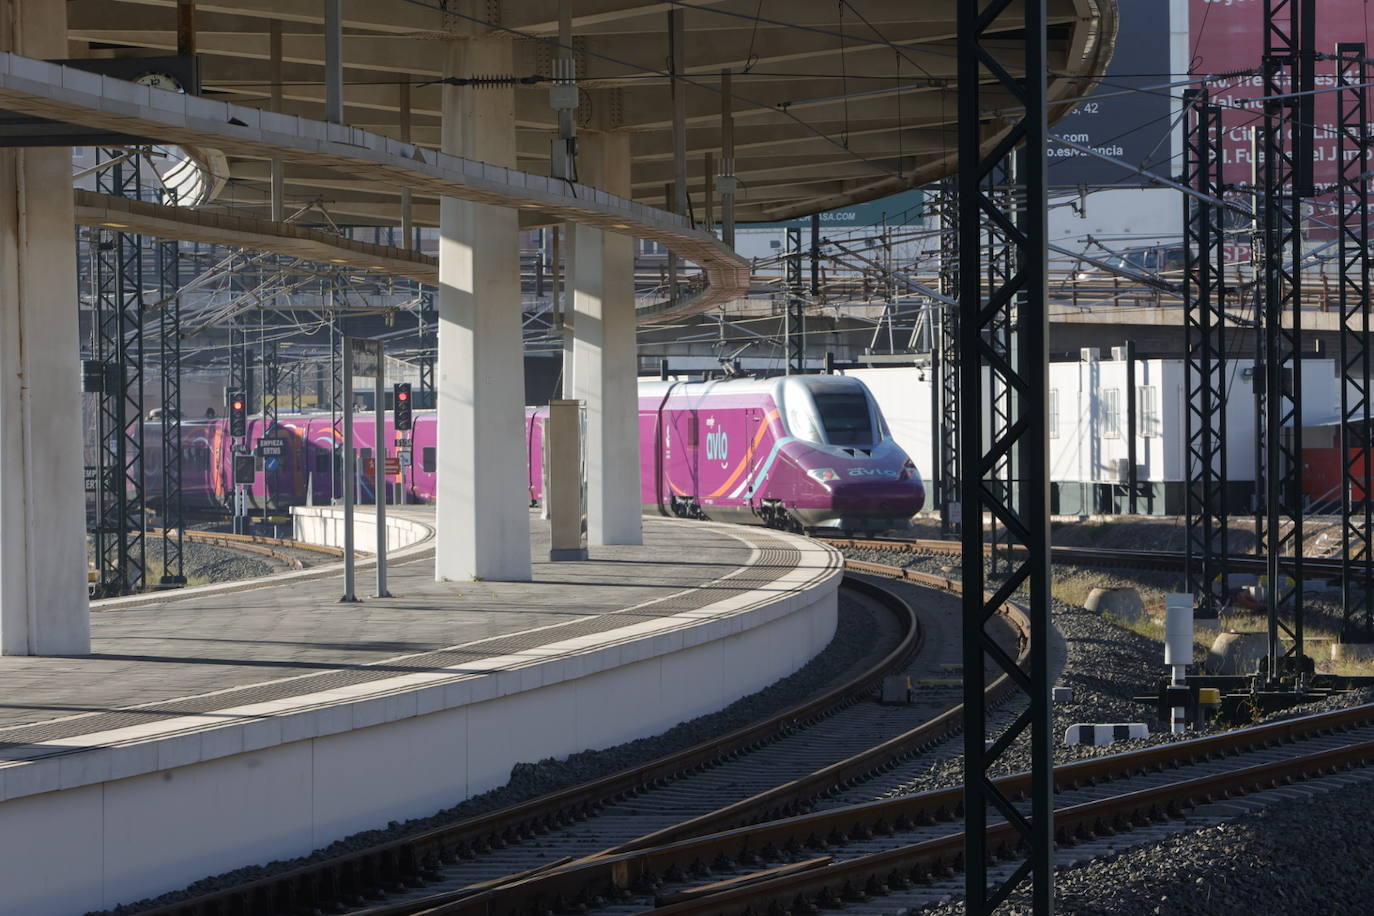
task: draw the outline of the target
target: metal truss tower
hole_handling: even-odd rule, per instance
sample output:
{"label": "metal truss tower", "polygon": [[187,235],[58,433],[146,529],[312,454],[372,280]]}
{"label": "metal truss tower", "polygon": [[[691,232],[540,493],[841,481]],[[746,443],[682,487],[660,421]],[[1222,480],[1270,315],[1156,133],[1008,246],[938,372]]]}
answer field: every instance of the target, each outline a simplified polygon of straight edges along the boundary
{"label": "metal truss tower", "polygon": [[1373,144],[1366,127],[1368,119],[1366,47],[1362,42],[1337,44],[1337,159],[1338,167],[1337,224],[1339,233],[1340,389],[1341,418],[1339,447],[1343,472],[1341,504],[1342,534],[1342,642],[1374,642],[1374,525],[1374,503],[1371,499],[1369,454],[1374,445],[1371,427],[1370,289],[1371,271],[1369,218],[1370,186],[1368,171]]}
{"label": "metal truss tower", "polygon": [[[230,372],[229,389],[245,398],[245,404],[251,405],[251,394],[249,390],[250,378],[249,374],[250,352],[246,346],[246,334],[236,318],[230,329]],[[243,533],[243,514],[246,510],[241,503],[241,487],[235,482],[233,490],[233,524],[235,533]],[[247,450],[247,437],[242,442],[237,439],[232,440],[231,451],[236,455]]]}
{"label": "metal truss tower", "polygon": [[1215,618],[1226,601],[1227,514],[1226,497],[1226,386],[1224,240],[1221,207],[1209,201],[1223,197],[1222,108],[1209,102],[1204,90],[1184,91],[1183,184],[1198,191],[1202,198],[1184,197],[1185,266],[1184,289],[1185,399],[1185,504],[1187,547],[1185,553],[1185,578],[1200,618]]}
{"label": "metal truss tower", "polygon": [[787,297],[785,329],[787,364],[787,375],[805,372],[805,320],[802,260],[803,254],[801,228],[787,228],[786,233],[786,275]]}
{"label": "metal truss tower", "polygon": [[[1015,274],[1017,253],[1013,242],[1004,227],[990,220],[984,228],[985,251],[983,257],[988,290],[1004,288]],[[994,165],[986,177],[986,195],[995,201],[1003,213],[1016,214],[1018,210],[1015,163],[1020,153],[1013,153]],[[1010,429],[1013,391],[1005,376],[993,371],[988,376],[990,391],[987,405],[992,429]],[[988,519],[989,558],[993,575],[1005,575],[1011,572],[1013,544],[997,515],[993,512]],[[1013,344],[1012,311],[1005,310],[995,314],[987,329],[987,336],[995,359],[1010,363]],[[998,456],[987,484],[1000,490],[999,500],[1007,501],[1012,499],[1014,453],[1009,451]]]}
{"label": "metal truss tower", "polygon": [[[1046,114],[1046,0],[959,0],[957,33],[960,283],[959,479],[961,484],[965,740],[965,829],[966,913],[990,914],[1023,879],[1031,879],[1031,900],[1036,914],[1050,914],[1053,904],[1053,795],[1049,657],[1050,599],[1047,406],[1048,354]],[[1028,670],[1023,670],[986,629],[999,608],[1019,592],[1026,593],[1031,627]],[[984,689],[989,661],[1025,695],[1025,707],[1001,734],[990,735]],[[1028,736],[1030,745],[1029,815],[993,784],[992,773],[1013,743]],[[1017,548],[1009,574],[992,581],[983,562],[983,515],[998,519]],[[1003,235],[1012,251],[1015,270],[984,291],[983,241],[992,228]],[[986,182],[1019,145],[1027,150],[1011,188],[1021,207],[1008,213],[1004,198],[990,193]],[[1009,389],[1010,413],[1006,425],[995,425],[984,435],[981,413],[990,380]],[[1014,826],[1019,840],[998,851],[987,848],[986,831],[990,807]],[[1010,877],[989,888],[988,863],[995,855],[1025,856]],[[995,479],[996,468],[1009,459],[1016,477],[1008,488]],[[993,342],[1000,328],[1012,330],[1006,350]],[[1016,23],[998,26],[1002,15],[1018,13]],[[999,109],[997,117],[985,119],[984,106]]]}
{"label": "metal truss tower", "polygon": [[[99,569],[96,593],[101,597],[134,593],[146,587],[144,460],[144,410],[143,264],[141,239],[133,234],[103,230],[93,231],[96,296],[95,355],[103,370],[98,416],[98,480],[94,546]],[[137,198],[140,192],[139,159],[122,150],[96,150],[97,163],[108,162],[97,174],[97,188],[104,194]]]}
{"label": "metal truss tower", "polygon": [[[329,323],[330,343],[330,380],[329,393],[331,417],[331,432],[332,452],[330,462],[331,501],[343,498],[342,462],[344,445],[342,431],[343,407],[343,369],[342,354],[343,336],[336,313],[331,310]],[[331,285],[331,299],[335,291]],[[337,279],[331,279],[331,283],[336,283]]]}
{"label": "metal truss tower", "polygon": [[[936,498],[940,513],[942,537],[960,533],[959,444],[959,308],[945,304],[940,310],[941,317],[937,339],[938,362],[932,383],[940,388],[940,413],[939,426],[940,448]],[[959,301],[959,241],[957,181],[951,177],[942,182],[940,189],[939,292],[950,300]]]}
{"label": "metal truss tower", "polygon": [[276,341],[264,341],[261,346],[262,397],[263,435],[269,436],[274,434],[278,423],[281,374],[278,345]]}
{"label": "metal truss tower", "polygon": [[429,323],[425,315],[434,313],[434,295],[432,291],[426,291],[421,294],[421,303],[418,315],[419,324],[417,334],[420,350],[418,358],[419,390],[420,394],[419,403],[421,407],[437,407],[434,382],[434,371],[437,348],[437,329]]}
{"label": "metal truss tower", "polygon": [[299,413],[302,409],[302,400],[304,381],[303,376],[305,363],[298,360],[291,367],[288,373],[289,377],[291,409],[293,413]]}
{"label": "metal truss tower", "polygon": [[[184,511],[182,485],[183,455],[181,431],[181,300],[178,292],[180,288],[180,243],[174,240],[164,240],[156,242],[156,259],[159,282],[160,306],[158,310],[161,382],[161,441],[162,573],[159,585],[164,588],[182,587],[186,584],[184,572]],[[174,194],[163,192],[164,203],[175,204]]]}
{"label": "metal truss tower", "polygon": [[[263,422],[261,436],[274,436],[278,425],[281,366],[279,357],[278,342],[261,339],[262,409]],[[264,497],[261,509],[262,522],[266,526],[269,512],[270,478],[267,469],[267,459],[264,455],[262,459],[263,489]],[[262,319],[265,329],[266,321],[265,314]]]}
{"label": "metal truss tower", "polygon": [[[1302,198],[1312,194],[1313,166],[1315,59],[1315,0],[1266,0],[1264,10],[1264,121],[1262,131],[1262,190],[1264,383],[1261,440],[1265,443],[1264,548],[1267,559],[1268,654],[1264,664],[1271,682],[1300,662],[1304,654],[1303,559],[1303,504],[1301,464],[1302,392],[1301,238]],[[1283,636],[1291,641],[1285,650]]]}

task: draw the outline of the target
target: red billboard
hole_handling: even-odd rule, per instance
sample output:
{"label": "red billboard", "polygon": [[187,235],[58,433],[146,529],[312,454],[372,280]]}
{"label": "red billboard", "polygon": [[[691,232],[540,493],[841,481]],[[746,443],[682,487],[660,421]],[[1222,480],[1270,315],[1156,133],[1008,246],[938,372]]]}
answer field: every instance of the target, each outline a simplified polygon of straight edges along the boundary
{"label": "red billboard", "polygon": [[[1262,121],[1262,110],[1253,100],[1264,95],[1264,82],[1260,67],[1264,46],[1263,16],[1265,0],[1190,0],[1189,75],[1224,77],[1207,83],[1212,99],[1222,105],[1225,134],[1226,183],[1249,183],[1253,161],[1251,128]],[[1333,184],[1337,179],[1337,121],[1336,62],[1330,59],[1318,59],[1316,71],[1314,179],[1318,186]],[[1370,25],[1371,13],[1365,0],[1317,0],[1316,49],[1319,55],[1334,56],[1338,43],[1364,42],[1367,54],[1374,46]],[[1283,91],[1293,91],[1285,82]]]}

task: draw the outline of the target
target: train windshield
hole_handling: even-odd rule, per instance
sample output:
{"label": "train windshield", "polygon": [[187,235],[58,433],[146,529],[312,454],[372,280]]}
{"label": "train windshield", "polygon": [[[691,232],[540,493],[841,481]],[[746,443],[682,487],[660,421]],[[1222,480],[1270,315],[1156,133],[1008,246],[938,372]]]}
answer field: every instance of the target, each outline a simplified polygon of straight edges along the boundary
{"label": "train windshield", "polygon": [[868,445],[875,441],[868,399],[862,391],[852,391],[829,393],[817,391],[812,394],[829,443],[833,445]]}

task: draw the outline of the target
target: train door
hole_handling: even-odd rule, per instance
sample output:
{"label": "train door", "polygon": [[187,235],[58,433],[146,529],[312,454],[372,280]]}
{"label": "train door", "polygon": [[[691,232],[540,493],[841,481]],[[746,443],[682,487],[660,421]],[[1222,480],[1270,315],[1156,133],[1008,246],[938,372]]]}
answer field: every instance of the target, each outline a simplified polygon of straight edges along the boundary
{"label": "train door", "polygon": [[744,434],[746,439],[746,464],[744,496],[749,507],[754,508],[758,503],[754,492],[755,484],[755,476],[758,471],[761,457],[758,453],[761,439],[760,432],[762,428],[763,412],[759,407],[745,408]]}
{"label": "train door", "polygon": [[699,417],[689,398],[680,394],[668,398],[660,412],[662,418],[661,437],[661,462],[662,498],[660,505],[665,506],[668,514],[686,516],[694,514],[699,492],[698,462],[700,449]]}

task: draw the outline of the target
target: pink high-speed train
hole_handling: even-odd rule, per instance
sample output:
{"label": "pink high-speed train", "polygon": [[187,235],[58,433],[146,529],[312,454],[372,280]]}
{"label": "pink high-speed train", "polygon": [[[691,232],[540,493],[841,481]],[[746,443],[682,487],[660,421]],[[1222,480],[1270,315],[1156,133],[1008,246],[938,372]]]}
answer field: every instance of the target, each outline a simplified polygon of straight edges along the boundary
{"label": "pink high-speed train", "polygon": [[[797,530],[878,531],[903,528],[924,503],[924,486],[913,462],[893,440],[875,400],[861,380],[840,376],[808,375],[766,379],[736,378],[708,381],[641,381],[639,389],[640,490],[646,513],[766,525]],[[305,502],[308,489],[316,503],[328,503],[341,484],[342,470],[331,468],[333,443],[339,438],[328,414],[283,415],[274,434],[288,440],[287,454],[259,472],[249,492],[249,505],[277,510]],[[183,490],[186,507],[228,506],[232,501],[232,465],[226,420],[183,421]],[[407,502],[429,502],[435,497],[435,412],[417,410],[410,438],[412,460],[391,483],[405,488]],[[543,496],[543,429],[548,410],[531,408],[526,412],[530,500],[537,503]],[[372,414],[366,412],[355,420],[355,442],[363,459],[374,454]],[[146,464],[150,494],[157,488],[159,455],[149,448]],[[395,456],[397,436],[386,420],[387,453]],[[249,425],[250,445],[263,434],[261,420]],[[372,500],[372,481],[361,481],[364,502]],[[158,442],[155,429],[149,428],[148,445]]]}

